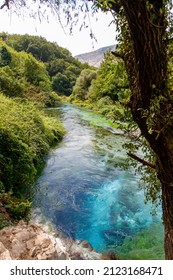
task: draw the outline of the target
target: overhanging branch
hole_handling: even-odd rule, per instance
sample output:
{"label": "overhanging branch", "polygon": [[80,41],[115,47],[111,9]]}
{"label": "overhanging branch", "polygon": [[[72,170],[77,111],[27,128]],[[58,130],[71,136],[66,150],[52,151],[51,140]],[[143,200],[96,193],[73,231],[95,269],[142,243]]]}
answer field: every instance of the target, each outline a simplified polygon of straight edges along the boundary
{"label": "overhanging branch", "polygon": [[127,155],[141,163],[146,166],[149,166],[151,168],[156,169],[156,168],[155,164],[154,164],[150,162],[146,161],[145,160],[140,158],[134,154],[130,153],[127,153]]}
{"label": "overhanging branch", "polygon": [[9,4],[10,0],[5,0],[4,5],[3,3],[0,7],[0,9],[2,9],[6,6],[9,10]]}
{"label": "overhanging branch", "polygon": [[124,60],[124,55],[121,53],[114,51],[110,52],[116,57],[121,59]]}

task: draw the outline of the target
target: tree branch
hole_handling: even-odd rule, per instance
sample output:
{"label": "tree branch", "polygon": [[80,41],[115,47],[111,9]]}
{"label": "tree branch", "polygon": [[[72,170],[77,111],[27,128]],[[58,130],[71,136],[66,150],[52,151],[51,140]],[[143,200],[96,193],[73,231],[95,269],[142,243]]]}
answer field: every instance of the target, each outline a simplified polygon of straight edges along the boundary
{"label": "tree branch", "polygon": [[4,5],[3,3],[0,7],[0,9],[3,9],[6,5],[9,10],[9,4],[10,0],[5,0]]}
{"label": "tree branch", "polygon": [[145,161],[145,160],[140,158],[134,154],[130,153],[127,153],[127,155],[136,160],[143,164],[143,165],[148,166],[154,169],[156,169],[156,168],[155,164],[151,163],[152,162]]}
{"label": "tree branch", "polygon": [[124,55],[118,52],[114,51],[111,52],[115,57],[120,58],[123,60],[124,60]]}

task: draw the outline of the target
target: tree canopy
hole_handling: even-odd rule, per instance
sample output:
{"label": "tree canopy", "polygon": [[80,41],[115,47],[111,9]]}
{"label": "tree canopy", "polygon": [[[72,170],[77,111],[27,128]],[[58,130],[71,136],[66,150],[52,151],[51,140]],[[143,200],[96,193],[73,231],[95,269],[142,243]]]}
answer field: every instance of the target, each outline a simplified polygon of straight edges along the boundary
{"label": "tree canopy", "polygon": [[[22,52],[28,53],[28,59],[30,54],[36,59],[30,58],[30,63],[27,59],[25,67],[28,67],[28,74],[29,76],[29,68],[33,68],[30,72],[30,77],[28,76],[28,81],[34,80],[31,82],[33,83],[35,79],[40,79],[40,81],[34,82],[36,83],[41,82],[42,77],[39,78],[38,65],[42,64],[45,72],[49,72],[45,75],[49,76],[47,82],[57,94],[69,96],[72,92],[72,89],[80,72],[86,67],[90,68],[88,64],[83,64],[78,60],[74,58],[68,50],[59,46],[55,43],[48,42],[45,38],[37,36],[32,36],[27,34],[23,35],[14,34],[12,35],[5,33],[0,33],[0,37],[5,44],[15,49],[18,53],[24,51]],[[61,82],[58,78],[62,74],[64,79],[68,80],[68,87],[66,81],[66,86],[62,87]],[[42,89],[47,88],[46,83],[42,84]],[[8,64],[7,53],[6,56],[6,62],[0,62]],[[54,84],[56,79],[56,85]],[[33,66],[35,62],[35,67]],[[2,53],[1,49],[0,53]]]}

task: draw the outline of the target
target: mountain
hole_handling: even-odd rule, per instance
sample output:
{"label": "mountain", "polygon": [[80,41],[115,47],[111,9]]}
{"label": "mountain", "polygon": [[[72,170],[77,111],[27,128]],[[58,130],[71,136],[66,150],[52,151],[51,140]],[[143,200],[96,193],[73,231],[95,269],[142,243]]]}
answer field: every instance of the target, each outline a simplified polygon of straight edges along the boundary
{"label": "mountain", "polygon": [[97,50],[90,52],[82,54],[76,55],[75,58],[77,58],[80,62],[85,63],[87,63],[92,66],[99,67],[101,62],[102,61],[104,57],[104,53],[108,51],[112,51],[115,50],[115,45],[110,45],[112,46],[108,46],[100,48]]}

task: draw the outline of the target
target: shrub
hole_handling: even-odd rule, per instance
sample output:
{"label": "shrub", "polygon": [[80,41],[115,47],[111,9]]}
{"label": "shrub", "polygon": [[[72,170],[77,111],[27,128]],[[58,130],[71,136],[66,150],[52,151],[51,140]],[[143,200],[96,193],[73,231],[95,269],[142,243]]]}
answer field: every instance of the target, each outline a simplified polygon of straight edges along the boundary
{"label": "shrub", "polygon": [[36,170],[44,160],[44,156],[48,151],[51,145],[61,140],[64,134],[64,130],[61,124],[54,118],[46,116],[43,112],[36,109],[35,105],[25,99],[11,99],[0,94],[0,168],[0,176],[1,188],[6,192],[10,191],[14,194],[19,197],[24,195],[25,197],[29,195],[36,175]]}

